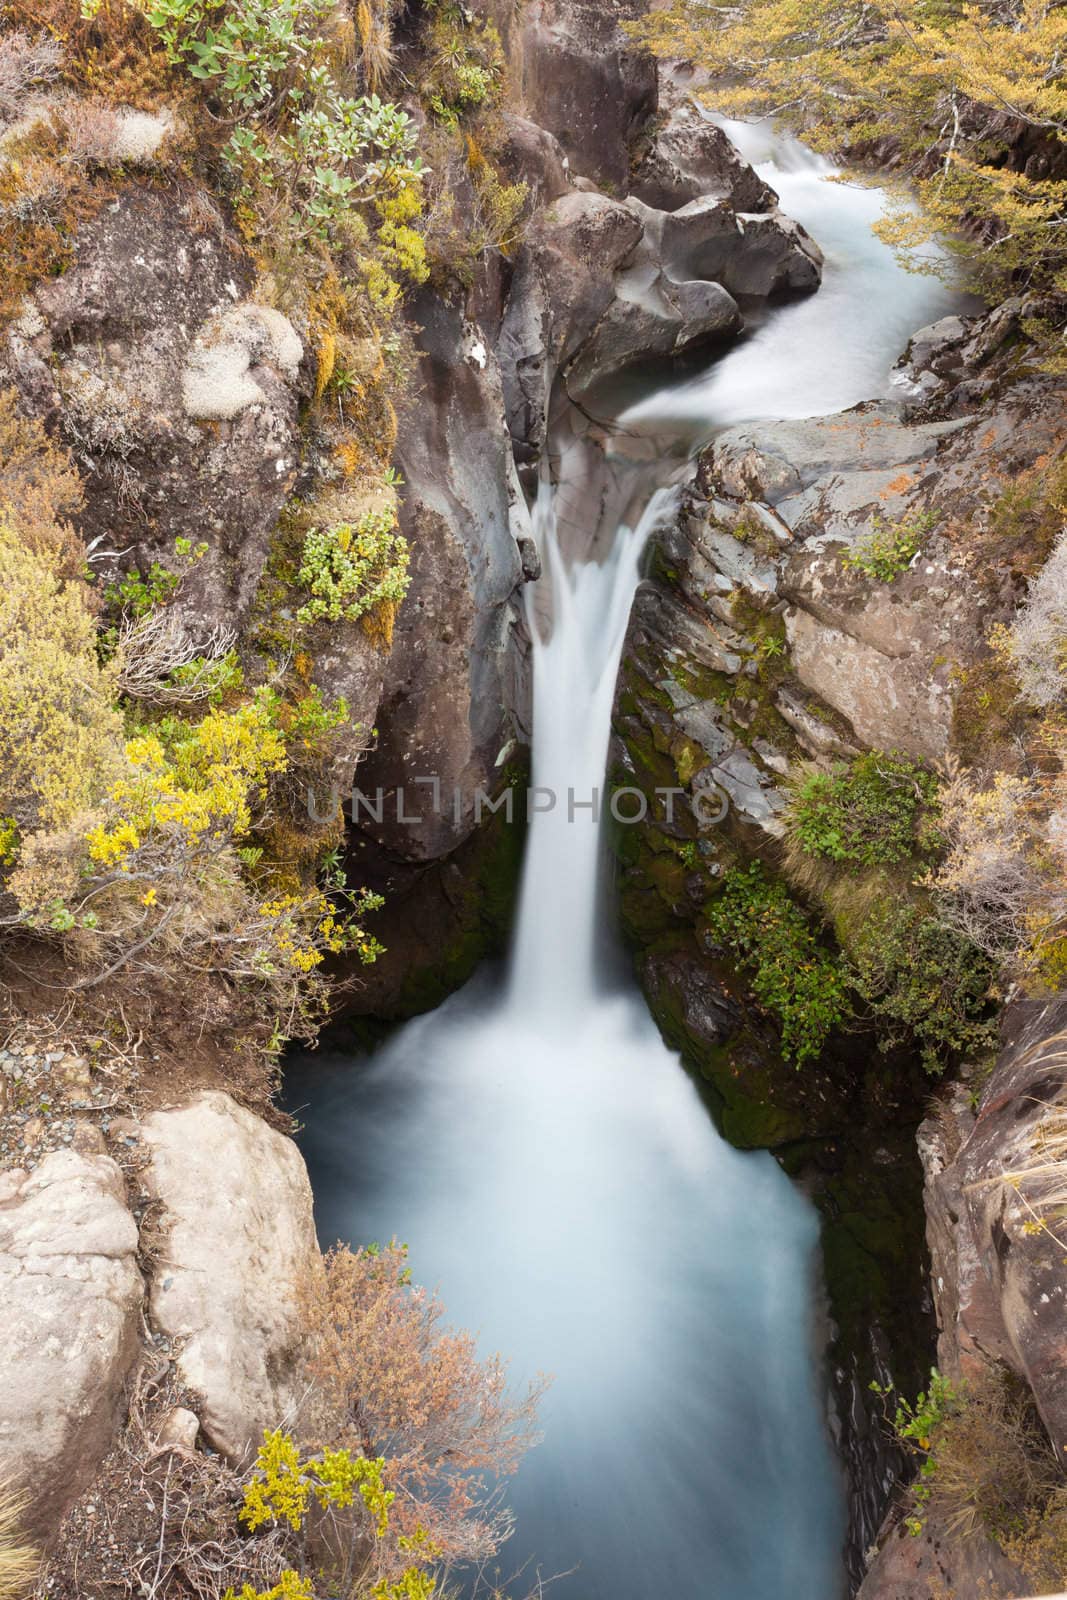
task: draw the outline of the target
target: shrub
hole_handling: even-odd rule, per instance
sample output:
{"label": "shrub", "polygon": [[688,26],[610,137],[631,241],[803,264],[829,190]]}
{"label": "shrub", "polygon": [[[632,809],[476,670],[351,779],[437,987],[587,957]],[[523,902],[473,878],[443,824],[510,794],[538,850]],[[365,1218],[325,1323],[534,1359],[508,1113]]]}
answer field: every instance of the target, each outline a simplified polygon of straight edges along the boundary
{"label": "shrub", "polygon": [[455,127],[468,115],[496,104],[500,98],[504,74],[504,58],[499,34],[492,22],[473,14],[454,0],[435,0],[431,10],[428,78],[422,89],[422,97],[434,114],[449,126]]}
{"label": "shrub", "polygon": [[882,1050],[910,1042],[918,1047],[923,1068],[933,1076],[942,1073],[952,1060],[965,1056],[985,1056],[996,1050],[997,1034],[991,997],[995,978],[995,964],[965,938],[911,904],[885,902],[865,919],[853,938],[852,980],[858,992],[870,1005],[879,1029]]}
{"label": "shrub", "polygon": [[299,610],[296,618],[301,622],[356,620],[382,605],[399,605],[407,591],[409,555],[407,541],[398,533],[395,508],[366,511],[357,523],[310,529],[305,538],[298,580],[312,596]]}
{"label": "shrub", "polygon": [[41,824],[51,827],[67,823],[78,813],[94,805],[121,765],[122,721],[112,704],[115,690],[114,671],[98,663],[95,626],[82,582],[62,575],[62,559],[56,551],[28,549],[13,524],[0,516],[0,563],[5,579],[0,591],[0,813],[15,818],[24,830]]}
{"label": "shrub", "polygon": [[845,570],[858,571],[880,582],[890,583],[907,569],[920,549],[923,537],[932,529],[936,520],[932,515],[922,513],[892,524],[877,514],[872,520],[871,531],[858,539],[855,544],[843,551],[841,561]]}
{"label": "shrub", "polygon": [[511,1518],[496,1502],[484,1479],[511,1473],[534,1438],[535,1410],[544,1384],[532,1385],[524,1395],[509,1395],[505,1367],[497,1357],[479,1361],[473,1336],[441,1327],[442,1307],[435,1297],[412,1284],[405,1249],[393,1243],[382,1250],[373,1247],[353,1252],[340,1246],[327,1256],[324,1274],[306,1285],[303,1294],[311,1400],[307,1421],[309,1435],[384,1461],[383,1478],[397,1493],[389,1514],[397,1535],[398,1558],[413,1547],[431,1547],[442,1564],[491,1558],[511,1530]]}
{"label": "shrub", "polygon": [[[899,1397],[890,1425],[897,1440],[918,1462],[918,1479],[910,1491],[913,1509],[905,1524],[913,1535],[921,1532],[927,1515],[936,1509],[940,1523],[966,1538],[983,1531],[1040,1578],[1063,1578],[1063,1569],[1034,1571],[1040,1546],[1039,1529],[1048,1537],[1054,1519],[1059,1522],[1058,1541],[1063,1548],[1063,1479],[1026,1383],[1003,1369],[989,1368],[972,1381],[955,1386],[933,1369],[929,1389],[918,1396],[914,1405]],[[876,1384],[871,1386],[888,1400],[892,1393]]]}
{"label": "shrub", "polygon": [[710,941],[730,951],[751,980],[754,999],[776,1017],[781,1028],[783,1057],[798,1065],[818,1055],[831,1032],[849,1015],[846,986],[838,965],[820,946],[807,917],[781,884],[768,882],[758,861],[749,867],[732,869],[725,875],[721,895],[707,907],[707,930]]}
{"label": "shrub", "polygon": [[999,771],[985,787],[979,787],[970,774],[956,770],[940,790],[941,831],[948,849],[942,864],[921,881],[934,892],[939,919],[995,960],[1032,967],[1067,917],[1067,890],[1061,870],[1047,858],[1046,847],[1037,830],[1034,807],[1040,791],[1031,780]]}
{"label": "shrub", "polygon": [[22,30],[16,29],[0,36],[0,118],[10,121],[17,119],[23,103],[31,91],[56,79],[62,59],[62,49],[59,43],[44,36],[32,38]]}
{"label": "shrub", "polygon": [[329,239],[354,207],[388,203],[404,192],[417,192],[422,164],[414,153],[415,129],[406,112],[374,95],[356,99],[341,94],[331,63],[334,46],[327,26],[337,20],[336,0],[240,0],[222,7],[214,0],[155,0],[147,13],[171,60],[212,88],[236,123],[223,156],[243,180],[249,203],[272,211],[280,205],[291,237]]}
{"label": "shrub", "polygon": [[936,798],[938,781],[916,762],[898,753],[875,751],[836,765],[831,772],[812,769],[795,784],[785,819],[790,841],[807,854],[835,862],[873,866],[897,864],[920,852],[929,841],[923,837],[924,824],[929,822]]}
{"label": "shrub", "polygon": [[1043,710],[1063,701],[1067,695],[1067,531],[1060,536],[1048,560],[1030,585],[1027,597],[1010,626],[997,631],[993,639],[1014,668],[1024,698],[1033,706]]}

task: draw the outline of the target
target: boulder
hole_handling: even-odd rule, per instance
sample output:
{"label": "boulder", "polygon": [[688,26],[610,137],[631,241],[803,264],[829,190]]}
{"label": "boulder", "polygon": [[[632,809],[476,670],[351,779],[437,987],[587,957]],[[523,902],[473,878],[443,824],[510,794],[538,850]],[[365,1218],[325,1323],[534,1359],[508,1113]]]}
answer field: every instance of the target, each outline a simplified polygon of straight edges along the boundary
{"label": "boulder", "polygon": [[671,212],[654,210],[635,198],[626,202],[639,217],[667,275],[676,281],[699,279],[716,281],[735,295],[762,298],[788,291],[807,292],[819,287],[823,255],[804,228],[776,208],[753,216],[738,211],[730,200],[707,193]]}
{"label": "boulder", "polygon": [[626,40],[618,24],[644,9],[636,0],[622,0],[608,7],[591,0],[534,0],[523,12],[518,86],[526,116],[558,138],[574,173],[618,192],[624,192],[629,176],[631,148],[657,105],[657,70],[651,56]]}
{"label": "boulder", "polygon": [[308,1176],[296,1145],[222,1092],[207,1090],[182,1107],[156,1111],[145,1119],[140,1132],[151,1159],[143,1175],[145,1189],[157,1202],[165,1243],[153,1267],[149,1297],[152,1324],[179,1344],[178,1366],[185,1385],[199,1397],[200,1429],[208,1443],[235,1463],[249,1463],[266,1429],[283,1425],[300,1398],[299,1357],[304,1333],[296,1303],[297,1285],[319,1265]]}
{"label": "boulder", "polygon": [[74,262],[62,276],[40,284],[8,336],[6,366],[29,408],[57,426],[81,466],[87,493],[81,528],[88,540],[102,534],[104,551],[127,552],[123,563],[174,565],[174,538],[191,536],[206,541],[208,552],[185,583],[181,601],[191,629],[204,634],[216,626],[239,627],[251,604],[279,512],[295,481],[299,457],[298,403],[305,392],[302,340],[275,309],[250,302],[251,268],[238,238],[207,198],[132,186],[82,226]]}
{"label": "boulder", "polygon": [[576,191],[565,196],[531,220],[519,252],[499,338],[498,350],[507,422],[520,464],[536,459],[545,443],[550,393],[558,372],[574,357],[615,299],[615,273],[632,254],[643,234],[642,223],[626,205],[599,194]]}
{"label": "boulder", "polygon": [[777,206],[777,194],[740,155],[725,132],[684,92],[667,89],[661,76],[661,105],[657,128],[647,150],[633,172],[629,187],[630,194],[654,209],[672,212],[701,197],[725,200],[738,212],[766,212]]}
{"label": "boulder", "polygon": [[4,1308],[4,1336],[0,1348],[0,1478],[20,1484],[31,1498],[26,1527],[33,1536],[45,1540],[90,1480],[110,1446],[120,1416],[125,1382],[139,1349],[142,1284],[136,1261],[138,1229],[126,1206],[122,1174],[109,1157],[61,1151],[47,1155],[31,1173],[17,1168],[0,1175],[0,1292]]}
{"label": "boulder", "polygon": [[936,1514],[927,1517],[922,1534],[913,1537],[901,1523],[886,1535],[859,1590],[856,1600],[937,1600],[941,1596],[962,1600],[1013,1600],[1028,1593],[1032,1586],[1020,1569],[980,1530],[966,1537],[958,1528],[940,1526]]}
{"label": "boulder", "polygon": [[529,193],[529,204],[533,210],[552,203],[571,188],[569,161],[558,140],[546,129],[512,112],[503,112],[505,139],[499,161],[509,181],[526,183]]}

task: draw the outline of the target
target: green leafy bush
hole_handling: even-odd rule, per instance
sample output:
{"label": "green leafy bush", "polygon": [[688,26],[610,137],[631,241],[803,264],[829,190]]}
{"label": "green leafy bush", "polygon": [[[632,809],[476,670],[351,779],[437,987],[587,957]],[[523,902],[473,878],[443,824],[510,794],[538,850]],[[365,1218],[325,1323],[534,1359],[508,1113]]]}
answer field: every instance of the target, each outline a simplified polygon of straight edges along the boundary
{"label": "green leafy bush", "polygon": [[798,1065],[818,1055],[831,1031],[849,1015],[846,985],[837,962],[821,948],[806,915],[781,884],[766,881],[758,861],[746,869],[734,868],[725,875],[721,895],[707,907],[707,929],[712,942],[729,950],[750,977],[755,999],[775,1016],[781,1027],[783,1057]]}
{"label": "green leafy bush", "polygon": [[905,571],[920,549],[924,536],[932,530],[936,520],[931,514],[921,513],[894,524],[877,515],[872,522],[872,530],[843,552],[841,560],[846,570],[858,571],[881,582],[890,583]]}
{"label": "green leafy bush", "polygon": [[995,974],[993,962],[965,938],[913,905],[883,903],[864,922],[853,940],[854,964],[852,978],[857,991],[870,1005],[879,1028],[881,1048],[886,1049],[913,1041],[919,1048],[923,1069],[932,1075],[940,1075],[954,1058],[976,1054],[984,1056],[997,1046],[990,996]]}
{"label": "green leafy bush", "polygon": [[356,620],[384,605],[399,605],[407,591],[409,555],[407,541],[396,532],[396,514],[392,508],[367,511],[355,525],[341,524],[331,527],[310,529],[306,535],[298,580],[312,595],[296,614],[298,622]]}
{"label": "green leafy bush", "polygon": [[[898,1394],[890,1423],[892,1434],[900,1445],[918,1460],[918,1475],[910,1490],[913,1510],[905,1519],[905,1525],[912,1536],[919,1536],[923,1527],[923,1515],[931,1498],[937,1463],[933,1449],[935,1438],[947,1418],[959,1405],[957,1391],[935,1367],[931,1371],[929,1389],[919,1392],[914,1404]],[[873,1381],[869,1387],[888,1404],[897,1393],[892,1386]]]}
{"label": "green leafy bush", "polygon": [[835,862],[873,866],[897,864],[920,852],[929,841],[929,827],[938,787],[937,779],[916,762],[898,753],[874,751],[861,755],[849,763],[840,763],[830,772],[811,770],[795,787],[786,819],[790,840],[806,854]]}

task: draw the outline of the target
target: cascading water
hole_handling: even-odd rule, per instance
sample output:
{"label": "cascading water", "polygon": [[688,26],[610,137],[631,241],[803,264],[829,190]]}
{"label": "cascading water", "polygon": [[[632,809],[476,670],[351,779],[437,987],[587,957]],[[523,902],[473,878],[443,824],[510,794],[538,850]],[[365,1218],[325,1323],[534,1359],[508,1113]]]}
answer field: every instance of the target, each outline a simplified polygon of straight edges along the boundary
{"label": "cascading water", "polygon": [[[534,807],[511,973],[505,985],[483,976],[363,1061],[325,1056],[289,1072],[289,1103],[301,1107],[323,1241],[403,1238],[417,1279],[439,1286],[452,1318],[479,1331],[484,1349],[506,1352],[518,1383],[542,1370],[555,1377],[542,1409],[545,1442],[526,1459],[508,1494],[519,1523],[504,1568],[560,1574],[559,1600],[836,1600],[842,1591],[843,1496],[824,1421],[814,1313],[817,1285],[815,1212],[768,1156],[736,1153],[719,1138],[679,1060],[665,1048],[634,985],[603,975],[598,890],[601,829],[588,810],[568,807],[602,788],[618,659],[648,531],[670,505],[662,461],[647,466],[645,508],[605,551],[588,528],[583,560],[555,527],[569,463],[563,455],[557,495],[541,494],[536,515],[546,574],[531,607],[535,692]],[[818,414],[884,390],[889,367],[907,333],[949,305],[931,279],[907,279],[868,231],[876,192],[828,185],[810,166],[766,173],[828,252],[825,286],[812,300],[780,310],[704,376],[631,409],[626,427],[671,439],[759,416]],[[553,810],[536,811],[538,789],[557,796]],[[580,521],[581,496],[560,522]],[[797,168],[796,147],[779,146]]]}

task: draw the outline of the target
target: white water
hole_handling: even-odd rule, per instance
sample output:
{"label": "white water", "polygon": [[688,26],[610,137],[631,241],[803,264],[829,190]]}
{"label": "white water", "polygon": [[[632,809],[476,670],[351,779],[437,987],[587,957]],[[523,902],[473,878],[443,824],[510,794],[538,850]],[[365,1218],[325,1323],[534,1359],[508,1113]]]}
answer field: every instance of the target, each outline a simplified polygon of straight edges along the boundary
{"label": "white water", "polygon": [[[841,1592],[842,1492],[827,1439],[814,1322],[817,1229],[815,1213],[769,1157],[738,1154],[719,1139],[689,1078],[662,1042],[635,987],[600,977],[599,832],[585,810],[567,821],[566,790],[584,800],[603,780],[612,695],[625,624],[664,468],[648,468],[648,512],[596,562],[576,557],[571,526],[564,558],[554,527],[560,497],[541,499],[537,519],[547,574],[530,608],[535,660],[534,783],[555,790],[562,803],[533,819],[510,980],[502,986],[484,976],[364,1061],[319,1057],[288,1077],[290,1105],[303,1111],[323,1241],[403,1238],[417,1279],[438,1286],[454,1320],[480,1330],[484,1348],[507,1353],[518,1381],[545,1370],[555,1378],[542,1412],[546,1440],[527,1460],[509,1492],[519,1528],[505,1556],[505,1573],[531,1558],[544,1575],[577,1569],[554,1589],[565,1600],[834,1600]],[[875,192],[831,186],[811,167],[770,174],[787,208],[799,213],[827,251],[826,287],[813,299],[772,313],[758,333],[685,388],[666,390],[626,418],[672,444],[678,427],[704,433],[754,416],[816,414],[884,390],[890,364],[910,331],[948,307],[936,283],[906,278],[867,232]]]}

